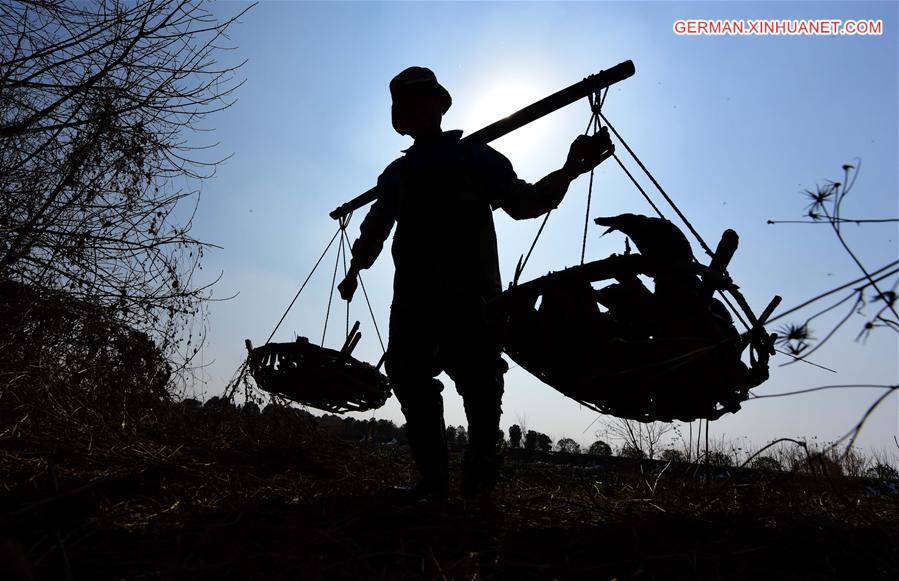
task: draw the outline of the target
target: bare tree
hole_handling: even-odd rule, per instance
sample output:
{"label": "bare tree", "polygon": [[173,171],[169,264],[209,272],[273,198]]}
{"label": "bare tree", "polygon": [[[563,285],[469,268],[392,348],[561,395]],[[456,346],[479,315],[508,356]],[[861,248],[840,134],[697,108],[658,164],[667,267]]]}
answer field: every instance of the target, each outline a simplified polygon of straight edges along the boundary
{"label": "bare tree", "polygon": [[198,346],[182,333],[208,297],[208,286],[195,281],[206,245],[188,234],[198,199],[198,181],[213,174],[217,159],[203,159],[210,145],[195,145],[189,138],[206,116],[229,106],[239,82],[234,75],[239,64],[221,65],[217,62],[227,30],[242,13],[220,22],[201,1],[142,1],[96,0],[88,2],[34,1],[0,1],[0,278],[97,306],[110,319],[149,334],[165,353],[195,353]]}
{"label": "bare tree", "polygon": [[622,441],[624,447],[637,453],[641,456],[650,459],[654,459],[664,438],[673,428],[672,424],[661,422],[644,423],[620,418],[614,418],[605,423],[605,427],[599,431],[611,439]]}

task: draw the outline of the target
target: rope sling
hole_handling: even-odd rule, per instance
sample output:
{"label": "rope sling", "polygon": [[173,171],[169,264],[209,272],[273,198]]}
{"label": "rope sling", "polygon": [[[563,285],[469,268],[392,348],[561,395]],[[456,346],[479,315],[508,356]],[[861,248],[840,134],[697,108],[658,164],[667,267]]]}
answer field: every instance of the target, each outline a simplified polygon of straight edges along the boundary
{"label": "rope sling", "polygon": [[[602,121],[636,162],[712,260],[708,267],[698,263],[685,236],[661,211],[615,152],[611,155],[657,215],[653,218],[633,214],[596,218],[595,223],[623,232],[637,247],[639,253],[633,254],[626,239],[626,253],[590,263],[584,263],[594,176],[590,171],[580,265],[521,284],[519,279],[549,218],[547,213],[527,253],[517,265],[513,281],[496,306],[503,312],[505,352],[520,366],[565,395],[598,412],[643,422],[704,419],[711,420],[739,410],[750,389],[768,379],[768,362],[776,336],[764,332],[763,324],[780,302],[776,296],[757,319],[725,269],[737,248],[738,236],[729,229],[714,252],[602,112],[607,89],[602,95],[590,95],[591,118],[585,133],[598,132]],[[748,329],[742,335],[736,330],[730,312]],[[639,276],[653,278],[654,290],[650,292]],[[597,291],[591,284],[600,281],[614,281]],[[742,352],[749,348],[749,366],[742,361]],[[730,294],[740,307],[735,307],[726,293]]]}
{"label": "rope sling", "polygon": [[[330,316],[337,273],[342,263],[344,276],[347,271],[346,254],[350,250],[346,233],[352,214],[340,220],[338,230],[333,236],[262,347],[254,348],[249,339],[245,340],[248,351],[247,368],[259,387],[268,392],[310,407],[333,413],[370,410],[380,408],[391,395],[390,383],[380,371],[384,356],[376,366],[355,359],[352,354],[362,337],[359,320],[350,328],[350,303],[346,307],[346,324],[344,344],[338,351],[324,347]],[[298,337],[294,342],[272,343],[271,340],[317,269],[338,237],[340,241],[336,255],[320,345],[312,344],[307,337]],[[359,282],[383,355],[386,350],[361,274]]]}
{"label": "rope sling", "polygon": [[[737,233],[727,230],[714,252],[602,112],[608,87],[601,93],[588,93],[591,116],[585,134],[596,134],[604,122],[711,259],[708,267],[697,261],[684,234],[669,221],[615,152],[612,156],[658,217],[629,214],[594,219],[595,223],[624,233],[640,251],[632,254],[629,241],[624,254],[584,263],[595,172],[590,172],[579,265],[520,284],[519,279],[552,213],[546,214],[526,254],[519,259],[511,285],[491,306],[503,326],[504,351],[513,361],[556,390],[595,411],[641,422],[704,419],[711,420],[738,410],[752,388],[765,381],[776,335],[765,333],[764,324],[781,300],[776,296],[757,318],[725,269],[737,248]],[[337,230],[263,346],[254,349],[249,340],[247,366],[259,388],[305,405],[334,413],[377,409],[391,396],[389,380],[380,371],[384,355],[375,367],[351,357],[361,337],[358,320],[350,329],[349,302],[346,313],[346,338],[340,351],[324,348],[337,274],[342,262],[345,276],[350,214],[341,217]],[[316,346],[303,336],[290,343],[269,342],[339,236],[321,344]],[[387,354],[361,275],[358,279],[383,353]],[[639,277],[653,278],[654,290],[650,291]],[[740,334],[734,325],[731,312],[746,330]],[[593,288],[592,282],[615,281],[600,289]],[[742,362],[742,352],[749,350],[749,364]]]}

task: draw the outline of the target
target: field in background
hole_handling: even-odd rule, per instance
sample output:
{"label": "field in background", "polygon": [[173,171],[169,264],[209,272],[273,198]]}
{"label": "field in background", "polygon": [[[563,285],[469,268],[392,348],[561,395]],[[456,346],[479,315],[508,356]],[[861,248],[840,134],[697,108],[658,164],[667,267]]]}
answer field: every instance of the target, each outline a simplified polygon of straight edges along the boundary
{"label": "field in background", "polygon": [[[889,578],[899,570],[899,481],[841,476],[827,470],[757,470],[601,456],[509,450],[494,506],[468,505],[454,497],[444,505],[403,505],[389,490],[414,479],[405,445],[346,441],[322,426],[320,420],[288,408],[270,407],[260,413],[223,406],[216,409],[169,403],[143,415],[137,428],[96,433],[56,424],[4,435],[0,457],[2,492],[2,579],[386,578],[481,579],[508,578],[729,578],[740,577]],[[453,481],[458,479],[458,452],[452,461]]]}

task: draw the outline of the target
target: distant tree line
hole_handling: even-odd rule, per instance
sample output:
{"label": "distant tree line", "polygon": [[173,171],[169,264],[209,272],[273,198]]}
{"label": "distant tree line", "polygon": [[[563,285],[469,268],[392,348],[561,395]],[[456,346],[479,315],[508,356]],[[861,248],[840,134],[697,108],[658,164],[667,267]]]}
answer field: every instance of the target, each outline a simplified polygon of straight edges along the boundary
{"label": "distant tree line", "polygon": [[[219,397],[214,397],[204,403],[189,398],[178,403],[186,415],[221,417],[230,411],[232,416],[244,418],[257,436],[275,431],[289,437],[292,431],[290,419],[313,423],[322,431],[344,440],[384,445],[402,445],[407,443],[405,424],[399,425],[388,419],[365,419],[329,414],[317,416],[304,409],[276,404],[269,404],[262,408],[252,401],[236,407],[232,402]],[[812,451],[809,456],[802,448],[773,448],[769,454],[750,458],[747,467],[758,470],[798,472],[817,475],[863,477],[890,481],[899,480],[899,473],[887,456],[867,458],[857,452],[845,457],[831,451]],[[665,448],[654,458],[627,441],[617,449],[599,438],[585,448],[571,438],[564,437],[555,442],[546,434],[533,430],[523,430],[517,423],[508,429],[508,441],[501,430],[497,435],[497,442],[500,447],[529,452],[558,454],[562,456],[578,454],[601,457],[615,456],[638,460],[653,460],[669,463],[687,463],[693,461],[682,451],[675,448]],[[739,450],[719,447],[700,457],[698,462],[718,467],[734,467],[743,464],[736,454]],[[461,452],[469,441],[465,426],[446,426],[446,441],[451,450]]]}
{"label": "distant tree line", "polygon": [[513,449],[523,449],[529,451],[549,452],[554,451],[571,454],[585,453],[600,456],[612,455],[612,449],[609,444],[601,440],[597,440],[585,449],[577,442],[571,438],[563,437],[553,447],[553,440],[546,434],[533,430],[527,430],[524,434],[520,425],[514,424],[509,429],[509,447]]}

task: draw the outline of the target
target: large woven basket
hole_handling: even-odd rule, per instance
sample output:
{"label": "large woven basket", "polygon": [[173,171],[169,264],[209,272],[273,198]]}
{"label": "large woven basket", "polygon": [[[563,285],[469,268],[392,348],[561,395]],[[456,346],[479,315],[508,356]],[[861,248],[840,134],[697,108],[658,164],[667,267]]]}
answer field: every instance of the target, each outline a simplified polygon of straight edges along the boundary
{"label": "large woven basket", "polygon": [[[505,323],[505,351],[515,362],[558,391],[599,412],[642,422],[711,419],[739,410],[750,389],[767,380],[772,338],[761,329],[740,335],[723,304],[711,296],[716,287],[728,285],[728,279],[695,262],[683,235],[669,221],[628,215],[627,228],[619,227],[635,241],[643,253],[618,255],[554,273],[508,289],[497,303]],[[640,275],[654,279],[653,291],[644,284]],[[741,359],[745,349],[750,351],[748,364]],[[612,282],[596,290],[591,283]]]}

